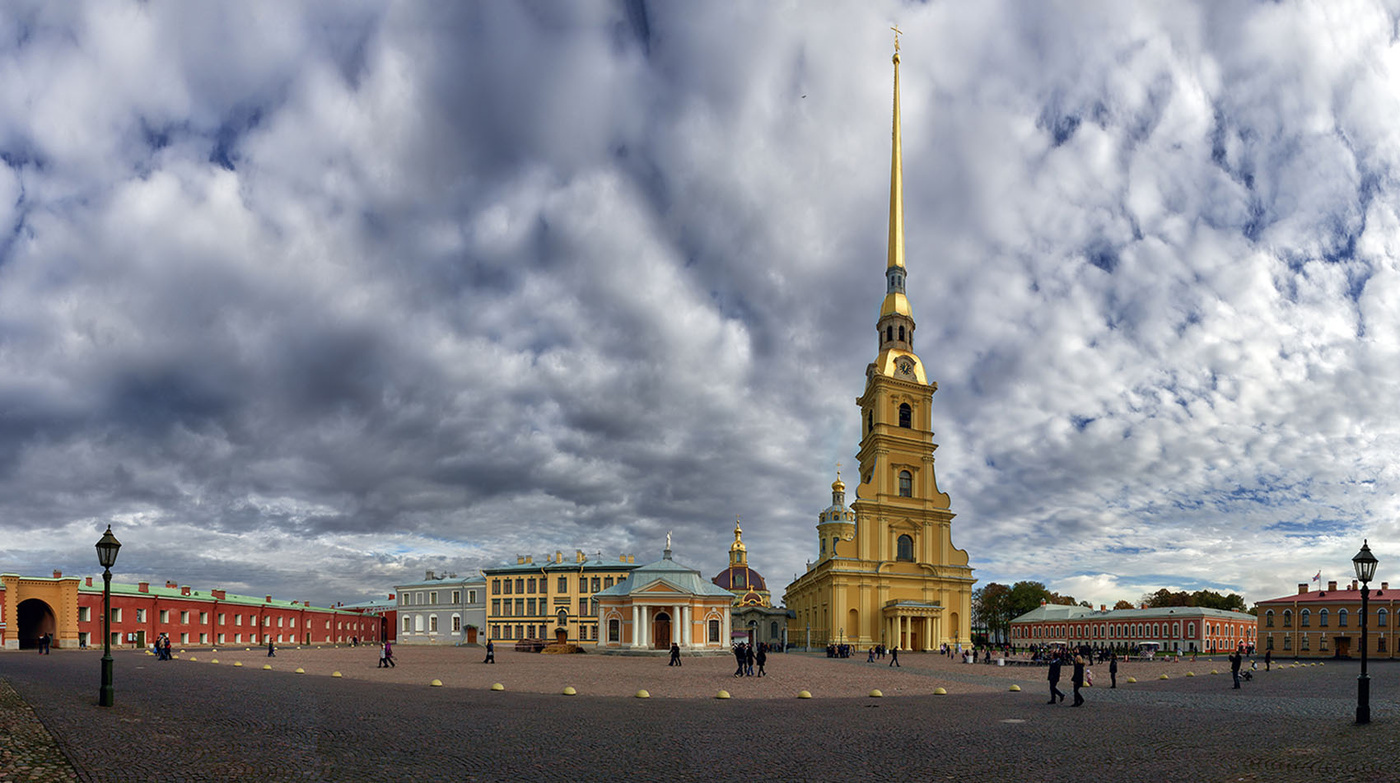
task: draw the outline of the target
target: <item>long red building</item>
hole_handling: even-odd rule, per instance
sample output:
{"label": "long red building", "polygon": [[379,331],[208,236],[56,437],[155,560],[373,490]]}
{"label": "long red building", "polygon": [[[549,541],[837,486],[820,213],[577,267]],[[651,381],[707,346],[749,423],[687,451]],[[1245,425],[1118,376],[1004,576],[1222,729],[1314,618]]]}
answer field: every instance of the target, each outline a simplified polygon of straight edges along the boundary
{"label": "long red building", "polygon": [[[197,589],[168,581],[161,587],[146,582],[111,585],[111,642],[114,647],[145,647],[165,633],[175,645],[196,646],[345,643],[354,638],[366,643],[392,638],[396,612],[387,606],[315,607],[306,602],[233,594],[221,589]],[[0,574],[0,647],[11,649],[33,648],[44,634],[52,634],[55,647],[101,647],[103,587],[100,577],[65,577],[56,570],[51,578]]]}

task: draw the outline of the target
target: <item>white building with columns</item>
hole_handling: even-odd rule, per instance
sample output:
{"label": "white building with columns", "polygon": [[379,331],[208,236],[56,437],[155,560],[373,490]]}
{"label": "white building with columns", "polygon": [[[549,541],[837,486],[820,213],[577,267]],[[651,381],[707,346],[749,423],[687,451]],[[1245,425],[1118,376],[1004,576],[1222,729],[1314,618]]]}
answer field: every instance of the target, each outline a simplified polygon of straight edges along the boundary
{"label": "white building with columns", "polygon": [[660,560],[635,568],[627,578],[595,595],[598,609],[599,651],[616,653],[667,651],[675,641],[683,652],[728,652],[733,594],[703,578],[699,572],[674,561],[668,547]]}

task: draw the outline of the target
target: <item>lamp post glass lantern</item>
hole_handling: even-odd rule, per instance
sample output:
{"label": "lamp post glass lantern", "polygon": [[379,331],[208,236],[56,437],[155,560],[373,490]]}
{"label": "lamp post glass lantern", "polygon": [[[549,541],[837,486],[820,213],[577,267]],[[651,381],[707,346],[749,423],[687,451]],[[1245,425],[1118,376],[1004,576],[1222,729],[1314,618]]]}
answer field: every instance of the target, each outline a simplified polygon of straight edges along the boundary
{"label": "lamp post glass lantern", "polygon": [[99,693],[99,705],[109,707],[114,705],[113,670],[113,662],[110,646],[111,640],[110,623],[111,619],[110,598],[111,566],[115,563],[121,544],[114,536],[109,525],[96,547],[99,563],[104,568],[103,617],[104,654],[101,663],[101,685]]}
{"label": "lamp post glass lantern", "polygon": [[1358,680],[1358,700],[1356,712],[1356,723],[1361,724],[1370,723],[1369,690],[1369,678],[1367,673],[1368,647],[1368,583],[1374,577],[1378,561],[1369,549],[1368,542],[1364,539],[1362,548],[1352,559],[1357,577],[1361,584],[1361,670]]}

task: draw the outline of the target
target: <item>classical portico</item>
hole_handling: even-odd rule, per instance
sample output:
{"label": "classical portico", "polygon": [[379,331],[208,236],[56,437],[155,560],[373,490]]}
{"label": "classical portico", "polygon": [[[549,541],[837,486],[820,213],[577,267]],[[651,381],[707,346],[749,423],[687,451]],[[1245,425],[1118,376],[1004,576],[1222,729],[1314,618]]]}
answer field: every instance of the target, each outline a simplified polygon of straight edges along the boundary
{"label": "classical portico", "polygon": [[661,560],[638,567],[619,583],[596,594],[600,635],[597,648],[603,652],[643,654],[668,651],[674,641],[684,651],[727,651],[732,594],[703,579],[697,571],[675,562],[668,547]]}
{"label": "classical portico", "polygon": [[924,603],[909,601],[890,601],[883,607],[882,614],[884,625],[883,639],[891,640],[887,643],[902,650],[921,651],[932,650],[936,645],[935,640],[943,640],[940,631],[943,607],[935,603]]}

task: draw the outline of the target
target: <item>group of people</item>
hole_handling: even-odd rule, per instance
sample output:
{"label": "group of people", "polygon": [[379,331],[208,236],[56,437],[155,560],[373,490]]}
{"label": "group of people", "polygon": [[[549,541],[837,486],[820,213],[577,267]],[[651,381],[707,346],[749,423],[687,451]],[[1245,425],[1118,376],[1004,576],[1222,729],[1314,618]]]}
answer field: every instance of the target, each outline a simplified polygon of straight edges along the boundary
{"label": "group of people", "polygon": [[167,634],[162,633],[154,642],[153,647],[158,660],[172,660],[171,649],[171,640]]}
{"label": "group of people", "polygon": [[52,633],[45,633],[38,638],[37,642],[39,654],[51,654],[52,640]]}
{"label": "group of people", "polygon": [[[737,677],[748,676],[766,676],[765,667],[768,646],[764,643],[758,643],[756,651],[754,645],[740,642],[733,649],[737,664],[736,670],[733,676]],[[678,658],[678,648],[673,648],[673,658]]]}
{"label": "group of people", "polygon": [[883,660],[887,655],[891,658],[889,666],[902,667],[898,661],[898,648],[887,648],[882,644],[878,644],[870,648],[867,658],[867,663],[875,662],[878,660]]}
{"label": "group of people", "polygon": [[391,644],[388,640],[385,640],[380,650],[380,656],[377,668],[392,668],[396,665]]}
{"label": "group of people", "polygon": [[[1092,686],[1092,671],[1087,667],[1093,656],[1082,651],[1072,654],[1066,652],[1050,659],[1048,676],[1050,695],[1049,704],[1062,703],[1067,695],[1057,688],[1061,679],[1063,666],[1067,664],[1072,665],[1073,707],[1082,706],[1085,702],[1080,689],[1086,685]],[[1111,654],[1109,660],[1110,688],[1116,688],[1116,678],[1118,663],[1116,654]]]}

